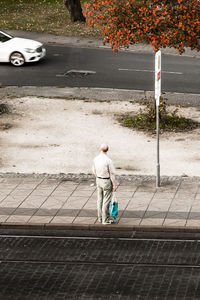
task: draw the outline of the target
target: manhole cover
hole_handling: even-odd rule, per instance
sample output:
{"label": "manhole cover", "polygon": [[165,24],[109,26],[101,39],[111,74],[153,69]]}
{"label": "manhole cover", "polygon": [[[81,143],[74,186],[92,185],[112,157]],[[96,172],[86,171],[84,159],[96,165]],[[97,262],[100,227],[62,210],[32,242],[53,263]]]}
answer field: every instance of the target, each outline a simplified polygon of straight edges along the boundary
{"label": "manhole cover", "polygon": [[66,72],[63,74],[58,74],[57,77],[84,77],[90,75],[92,75],[96,74],[96,71],[84,70],[77,70],[71,69],[73,70],[70,70]]}

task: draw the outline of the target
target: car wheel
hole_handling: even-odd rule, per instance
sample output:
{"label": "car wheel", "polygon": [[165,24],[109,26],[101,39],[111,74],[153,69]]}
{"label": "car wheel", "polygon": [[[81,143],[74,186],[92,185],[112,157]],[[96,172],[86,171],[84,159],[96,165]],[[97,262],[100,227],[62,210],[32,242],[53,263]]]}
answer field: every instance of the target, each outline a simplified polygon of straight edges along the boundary
{"label": "car wheel", "polygon": [[14,66],[18,66],[16,67],[24,65],[25,61],[24,56],[19,52],[13,52],[10,57],[10,63]]}

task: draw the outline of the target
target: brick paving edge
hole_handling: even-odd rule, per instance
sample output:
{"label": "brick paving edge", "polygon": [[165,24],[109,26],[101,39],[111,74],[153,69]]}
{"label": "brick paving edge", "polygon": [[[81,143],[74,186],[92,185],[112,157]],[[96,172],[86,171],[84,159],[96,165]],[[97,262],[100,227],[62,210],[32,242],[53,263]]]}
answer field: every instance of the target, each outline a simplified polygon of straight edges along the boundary
{"label": "brick paving edge", "polygon": [[[88,181],[93,180],[94,182],[95,178],[94,175],[81,173],[80,174],[74,173],[66,173],[68,174],[62,173],[55,174],[39,173],[0,173],[0,178],[29,178],[38,179],[36,178],[56,179],[64,181]],[[136,175],[138,174],[131,175],[127,175],[123,174],[121,175],[116,175],[116,179],[120,181],[125,181],[129,182],[134,181],[145,181],[149,182],[157,180],[155,175]],[[200,181],[200,176],[167,176],[163,175],[165,176],[161,176],[161,183],[167,181],[179,181],[179,180],[192,182],[199,181]]]}

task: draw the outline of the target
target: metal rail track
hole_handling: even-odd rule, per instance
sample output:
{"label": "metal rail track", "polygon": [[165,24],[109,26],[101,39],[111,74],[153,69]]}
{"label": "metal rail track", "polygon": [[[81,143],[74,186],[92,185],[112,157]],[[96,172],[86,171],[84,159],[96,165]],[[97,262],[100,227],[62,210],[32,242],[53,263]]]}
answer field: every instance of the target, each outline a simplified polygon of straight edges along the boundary
{"label": "metal rail track", "polygon": [[153,267],[158,268],[156,267],[173,268],[200,268],[200,265],[182,264],[168,264],[148,263],[138,263],[124,262],[120,262],[100,261],[91,261],[93,260],[87,261],[74,261],[76,260],[68,261],[62,261],[34,260],[24,260],[20,259],[22,260],[2,260],[1,259],[0,264],[5,263],[15,263],[34,264],[38,264],[67,265],[92,265],[121,266],[126,266]]}

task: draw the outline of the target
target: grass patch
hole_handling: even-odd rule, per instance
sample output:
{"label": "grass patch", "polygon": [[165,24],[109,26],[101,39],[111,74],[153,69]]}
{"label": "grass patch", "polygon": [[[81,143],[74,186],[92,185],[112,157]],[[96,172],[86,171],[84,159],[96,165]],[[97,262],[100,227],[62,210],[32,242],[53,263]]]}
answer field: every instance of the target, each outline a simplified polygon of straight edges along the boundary
{"label": "grass patch", "polygon": [[[160,107],[159,123],[160,127],[160,133],[167,132],[183,132],[192,130],[200,127],[200,123],[188,118],[182,116],[177,114],[178,112],[178,108],[171,112],[167,111],[167,107],[166,100],[162,99]],[[140,112],[136,115],[123,115],[118,118],[119,121],[123,126],[151,133],[156,133],[156,107],[154,98],[149,100],[150,101],[145,101],[146,109],[145,107],[144,113],[140,108]]]}
{"label": "grass patch", "polygon": [[[69,14],[66,8],[63,3],[63,0],[0,0],[1,13],[0,24],[0,28],[4,29],[17,30],[23,30],[28,31],[49,33],[57,35],[71,36],[84,37],[91,37],[100,38],[102,37],[100,31],[89,27],[86,23],[80,22],[71,23]],[[84,2],[88,2],[83,0],[82,3],[82,7],[84,10]]]}
{"label": "grass patch", "polygon": [[97,110],[93,110],[92,113],[92,114],[97,115],[102,115],[103,113],[102,112]]}
{"label": "grass patch", "polygon": [[3,130],[8,130],[13,127],[12,126],[12,125],[7,123],[3,124],[0,124],[0,130],[5,131]]}
{"label": "grass patch", "polygon": [[0,115],[4,114],[8,114],[9,112],[8,106],[6,104],[2,103],[0,105]]}
{"label": "grass patch", "polygon": [[[161,133],[167,131],[176,132],[187,131],[192,130],[199,127],[199,123],[196,122],[190,119],[187,119],[183,117],[175,116],[165,116],[164,118],[160,119],[160,129]],[[124,116],[120,118],[120,122],[125,126],[131,128],[149,132],[154,133],[155,133],[156,127],[156,121],[154,121],[150,120],[148,115],[146,114],[139,114],[135,116]]]}

